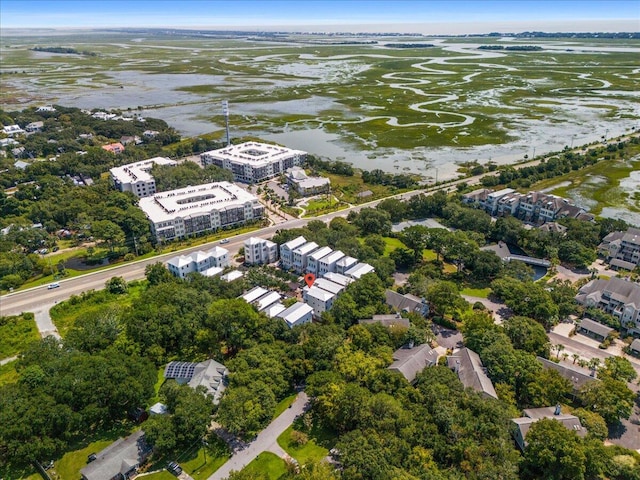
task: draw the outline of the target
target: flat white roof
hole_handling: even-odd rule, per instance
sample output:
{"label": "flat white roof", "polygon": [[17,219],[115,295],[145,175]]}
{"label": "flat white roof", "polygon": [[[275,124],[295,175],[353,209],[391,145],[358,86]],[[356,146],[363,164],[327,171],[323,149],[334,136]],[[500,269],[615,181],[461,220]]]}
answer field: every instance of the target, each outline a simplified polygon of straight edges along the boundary
{"label": "flat white roof", "polygon": [[295,250],[294,253],[302,255],[310,254],[308,253],[312,252],[318,248],[318,244],[314,242],[310,242],[303,245]]}
{"label": "flat white roof", "polygon": [[254,142],[246,142],[241,144],[228,146],[221,149],[209,151],[201,154],[223,160],[228,160],[235,163],[245,164],[257,167],[265,166],[271,163],[277,162],[295,156],[307,155],[305,151],[294,150],[284,147]]}
{"label": "flat white roof", "polygon": [[299,236],[294,239],[291,240],[282,244],[281,248],[285,247],[291,250],[293,250],[306,243],[307,242],[305,238],[303,236]]}
{"label": "flat white roof", "polygon": [[310,313],[313,313],[313,308],[304,303],[298,302],[296,303],[280,313],[277,316],[284,319],[287,323],[291,325],[298,321],[301,318]]}
{"label": "flat white roof", "polygon": [[333,272],[328,272],[323,275],[323,278],[327,279],[334,283],[344,286],[346,286],[354,281],[353,279],[342,274],[337,273]]}
{"label": "flat white roof", "polygon": [[149,172],[154,164],[161,165],[177,165],[175,161],[165,157],[156,157],[146,160],[124,165],[110,169],[110,172],[113,178],[123,183],[134,183],[137,181],[149,181],[153,178]]}
{"label": "flat white roof", "polygon": [[223,181],[178,189],[155,194],[149,197],[141,198],[139,202],[140,207],[152,222],[157,223],[180,217],[185,218],[207,214],[215,210],[222,210],[228,207],[242,207],[249,202],[257,202],[258,198],[232,183]]}
{"label": "flat white roof", "polygon": [[201,272],[200,273],[204,276],[208,277],[212,277],[218,275],[222,273],[224,269],[220,267],[211,267]]}
{"label": "flat white roof", "polygon": [[244,276],[243,272],[242,272],[238,270],[234,270],[220,277],[222,278],[220,279],[230,282],[243,277]]}
{"label": "flat white roof", "polygon": [[491,193],[489,193],[488,196],[495,198],[504,196],[505,195],[515,192],[515,190],[511,188],[507,188]]}
{"label": "flat white roof", "polygon": [[325,257],[321,259],[322,262],[327,264],[331,264],[335,262],[337,263],[338,260],[345,256],[344,252],[339,251],[335,251]]}
{"label": "flat white roof", "polygon": [[268,291],[261,287],[257,286],[252,289],[241,296],[247,303],[250,303],[256,300],[264,295],[268,293]]}
{"label": "flat white roof", "polygon": [[333,251],[330,247],[326,246],[325,246],[312,253],[309,257],[315,260],[319,260],[328,255]]}
{"label": "flat white roof", "polygon": [[374,271],[374,267],[366,263],[359,263],[345,272],[346,275],[358,278],[366,274]]}

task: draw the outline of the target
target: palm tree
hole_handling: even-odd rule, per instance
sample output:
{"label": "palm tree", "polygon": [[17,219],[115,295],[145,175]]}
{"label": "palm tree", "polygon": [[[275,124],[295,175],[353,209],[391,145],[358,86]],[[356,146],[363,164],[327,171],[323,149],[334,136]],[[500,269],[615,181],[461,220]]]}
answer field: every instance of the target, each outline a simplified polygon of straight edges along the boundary
{"label": "palm tree", "polygon": [[579,354],[574,353],[573,355],[572,353],[573,363],[574,365],[579,358],[580,358]]}
{"label": "palm tree", "polygon": [[565,352],[565,353],[562,354],[563,360],[565,360],[566,361],[569,356],[569,354]]}

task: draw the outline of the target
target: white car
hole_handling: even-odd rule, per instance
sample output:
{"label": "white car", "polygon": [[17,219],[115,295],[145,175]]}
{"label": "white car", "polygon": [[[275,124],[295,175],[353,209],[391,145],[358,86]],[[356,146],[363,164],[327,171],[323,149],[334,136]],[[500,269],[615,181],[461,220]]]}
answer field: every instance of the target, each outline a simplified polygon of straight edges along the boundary
{"label": "white car", "polygon": [[59,288],[60,286],[60,284],[56,282],[50,284],[46,287],[49,289]]}
{"label": "white car", "polygon": [[225,244],[229,243],[229,239],[225,238],[226,239],[222,239],[220,242],[220,244]]}

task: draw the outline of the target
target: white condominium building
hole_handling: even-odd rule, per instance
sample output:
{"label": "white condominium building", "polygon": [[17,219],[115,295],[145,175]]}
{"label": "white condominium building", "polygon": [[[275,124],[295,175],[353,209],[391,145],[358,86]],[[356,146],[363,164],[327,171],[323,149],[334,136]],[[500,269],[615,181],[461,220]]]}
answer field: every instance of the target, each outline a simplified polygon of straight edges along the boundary
{"label": "white condominium building", "polygon": [[264,208],[256,197],[230,182],[218,182],[158,193],[150,197],[141,198],[139,204],[151,223],[151,230],[157,240],[171,240],[225,227],[241,224],[262,218],[264,212]]}
{"label": "white condominium building", "polygon": [[278,248],[277,244],[271,241],[257,237],[251,237],[244,242],[245,261],[244,263],[248,265],[252,265],[267,264],[275,262],[278,258]]}
{"label": "white condominium building", "polygon": [[216,273],[220,273],[224,267],[229,266],[229,254],[228,250],[217,246],[206,252],[198,251],[188,255],[182,255],[171,258],[167,263],[168,270],[175,276],[184,279],[190,273],[196,272],[204,274],[209,270],[212,275],[214,268]]}
{"label": "white condominium building", "polygon": [[310,255],[308,256],[307,264],[306,273],[312,273],[315,275],[319,275],[319,263],[322,258],[330,254],[333,250],[329,247],[321,247]]}
{"label": "white condominium building", "polygon": [[254,142],[247,142],[237,145],[231,145],[224,148],[203,153],[201,157],[202,166],[215,165],[232,172],[236,181],[251,183],[260,182],[284,173],[288,169],[301,164],[306,160],[307,152],[289,149],[284,147]]}
{"label": "white condominium building", "polygon": [[121,166],[110,169],[110,174],[116,188],[123,192],[131,192],[140,198],[150,196],[156,193],[156,185],[153,176],[149,173],[154,165],[165,165],[176,166],[176,162],[164,157],[155,157],[150,159]]}
{"label": "white condominium building", "polygon": [[302,235],[285,243],[280,246],[280,253],[282,268],[286,270],[290,270],[293,266],[293,251],[299,247],[307,243],[306,239]]}

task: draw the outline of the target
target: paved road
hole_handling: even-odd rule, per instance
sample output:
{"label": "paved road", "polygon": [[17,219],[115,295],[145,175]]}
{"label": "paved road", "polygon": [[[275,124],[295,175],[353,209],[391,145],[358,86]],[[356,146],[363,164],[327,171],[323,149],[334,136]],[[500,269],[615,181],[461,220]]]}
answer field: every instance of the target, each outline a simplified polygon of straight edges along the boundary
{"label": "paved road", "polygon": [[228,477],[232,471],[240,471],[260,454],[266,451],[273,451],[282,453],[277,443],[277,438],[294,422],[295,418],[303,413],[308,407],[308,397],[305,392],[300,392],[291,407],[287,409],[279,416],[275,419],[244,449],[236,453],[224,464],[215,472],[210,476],[208,480],[222,480]]}
{"label": "paved road", "polygon": [[50,315],[50,308],[53,307],[53,304],[49,304],[41,307],[41,308],[34,312],[35,316],[35,320],[40,334],[42,338],[52,335],[60,340],[60,336],[55,326],[52,322]]}
{"label": "paved road", "polygon": [[[121,276],[127,281],[144,278],[144,270],[146,266],[160,261],[165,262],[169,259],[179,254],[188,254],[195,251],[210,248],[215,242],[211,243],[176,251],[148,259],[114,267],[96,272],[90,273],[70,279],[60,281],[60,288],[47,290],[46,285],[8,294],[0,297],[0,315],[11,315],[18,314],[24,311],[33,311],[51,303],[68,299],[71,295],[94,289],[103,289],[106,281],[114,276]],[[339,211],[312,218],[290,220],[282,223],[230,238],[230,242],[224,246],[230,251],[231,256],[235,255],[243,245],[244,240],[252,236],[270,237],[278,230],[283,229],[299,228],[305,225],[311,220],[322,220],[327,222],[336,217],[346,217],[350,211],[357,211],[366,207],[374,207],[385,199],[379,199]],[[500,172],[493,172],[457,180],[435,187],[429,187],[425,190],[418,190],[388,197],[392,198],[407,199],[415,195],[424,194],[429,195],[439,190],[447,192],[455,191],[457,184],[478,185],[481,178],[487,175],[496,175]],[[531,161],[513,165],[516,169],[539,164],[541,159]]]}

